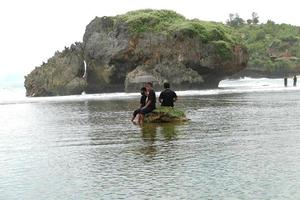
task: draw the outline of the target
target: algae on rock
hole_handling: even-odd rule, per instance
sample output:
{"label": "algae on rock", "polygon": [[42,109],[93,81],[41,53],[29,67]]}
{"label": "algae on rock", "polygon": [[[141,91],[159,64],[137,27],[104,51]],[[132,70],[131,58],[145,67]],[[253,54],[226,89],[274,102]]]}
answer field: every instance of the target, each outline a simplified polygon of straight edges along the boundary
{"label": "algae on rock", "polygon": [[178,109],[171,107],[161,107],[154,110],[154,111],[150,113],[145,116],[145,122],[148,123],[155,123],[174,122],[184,122],[188,121],[184,112]]}

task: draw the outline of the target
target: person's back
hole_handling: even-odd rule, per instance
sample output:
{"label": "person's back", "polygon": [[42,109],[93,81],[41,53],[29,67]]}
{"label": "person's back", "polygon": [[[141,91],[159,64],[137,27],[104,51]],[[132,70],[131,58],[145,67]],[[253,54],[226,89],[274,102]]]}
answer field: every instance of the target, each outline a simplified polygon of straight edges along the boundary
{"label": "person's back", "polygon": [[156,95],[154,90],[153,89],[149,91],[148,96],[148,101],[150,101],[150,103],[148,107],[149,108],[152,110],[153,110],[157,107],[155,106],[156,104]]}
{"label": "person's back", "polygon": [[164,86],[165,90],[161,92],[160,97],[159,95],[159,100],[161,104],[161,106],[163,106],[174,107],[174,103],[177,99],[177,97],[176,93],[172,90],[170,89],[170,85],[169,83],[165,83]]}
{"label": "person's back", "polygon": [[288,80],[287,77],[284,77],[284,85],[286,88],[288,84]]}

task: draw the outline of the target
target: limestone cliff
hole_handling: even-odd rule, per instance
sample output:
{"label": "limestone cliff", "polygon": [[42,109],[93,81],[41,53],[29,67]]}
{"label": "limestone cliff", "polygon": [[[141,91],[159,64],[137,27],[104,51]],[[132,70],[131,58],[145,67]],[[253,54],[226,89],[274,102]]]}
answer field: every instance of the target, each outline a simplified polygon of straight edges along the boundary
{"label": "limestone cliff", "polygon": [[[96,17],[86,28],[82,43],[77,43],[61,52],[56,53],[48,62],[37,68],[26,77],[25,84],[28,96],[64,95],[79,94],[83,91],[90,93],[129,91],[134,91],[140,87],[143,82],[150,80],[154,82],[155,87],[160,87],[164,81],[169,81],[175,89],[197,89],[217,87],[219,82],[226,77],[232,75],[246,67],[248,56],[246,49],[240,44],[238,35],[231,28],[219,23],[195,20],[188,20],[173,11],[161,10],[140,10],[113,17]],[[83,79],[84,69],[84,60],[87,64],[87,77]]]}
{"label": "limestone cliff", "polygon": [[43,63],[40,67],[35,68],[30,74],[25,77],[26,96],[44,96],[63,95],[80,94],[87,86],[87,82],[82,77],[84,73],[83,58],[82,51],[82,47],[80,43],[75,43],[77,44],[71,46],[71,48],[67,48],[62,52],[56,52],[54,56],[47,61],[47,63]]}

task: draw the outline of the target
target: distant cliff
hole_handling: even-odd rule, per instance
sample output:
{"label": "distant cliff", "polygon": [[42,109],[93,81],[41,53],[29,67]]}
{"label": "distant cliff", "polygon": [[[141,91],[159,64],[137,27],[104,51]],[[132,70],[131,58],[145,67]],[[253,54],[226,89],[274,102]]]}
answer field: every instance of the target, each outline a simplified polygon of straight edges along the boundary
{"label": "distant cliff", "polygon": [[[175,89],[197,89],[217,87],[221,80],[238,72],[246,67],[248,56],[246,48],[241,44],[239,35],[231,28],[220,23],[200,21],[196,19],[188,20],[173,11],[163,10],[139,10],[112,17],[97,17],[88,24],[82,42],[73,44],[62,52],[58,52],[44,64],[38,67],[25,77],[26,96],[43,96],[79,94],[84,91],[88,93],[135,91],[146,81],[153,81],[156,88],[161,86],[164,81],[169,81]],[[84,62],[86,62],[86,76],[82,77],[85,72]]]}
{"label": "distant cliff", "polygon": [[300,74],[300,27],[287,24],[277,24],[270,20],[266,23],[258,24],[249,24],[241,23],[237,26],[236,23],[233,27],[240,36],[243,42],[247,48],[249,53],[249,60],[246,68],[234,76],[236,77],[240,76],[261,77],[282,77],[284,76]]}

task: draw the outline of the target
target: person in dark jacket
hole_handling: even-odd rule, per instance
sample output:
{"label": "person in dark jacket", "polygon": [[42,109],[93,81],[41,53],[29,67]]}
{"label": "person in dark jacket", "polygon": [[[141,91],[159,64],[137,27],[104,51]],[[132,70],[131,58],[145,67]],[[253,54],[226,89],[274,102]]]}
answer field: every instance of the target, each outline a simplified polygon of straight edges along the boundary
{"label": "person in dark jacket", "polygon": [[288,85],[288,78],[286,77],[284,77],[284,86],[287,87]]}
{"label": "person in dark jacket", "polygon": [[297,78],[296,74],[293,78],[293,86],[296,87],[297,85]]}
{"label": "person in dark jacket", "polygon": [[140,90],[141,94],[140,103],[140,107],[134,111],[133,116],[131,121],[134,121],[135,118],[139,113],[141,109],[142,108],[146,105],[147,95],[147,91],[145,87],[142,87]]}
{"label": "person in dark jacket", "polygon": [[141,109],[139,113],[140,115],[139,122],[141,125],[144,121],[144,118],[146,114],[151,113],[156,107],[156,95],[154,90],[153,89],[153,84],[151,82],[147,82],[145,86],[147,91],[147,97],[146,105],[143,107]]}
{"label": "person in dark jacket", "polygon": [[177,99],[177,95],[174,91],[170,89],[170,84],[166,82],[165,84],[164,82],[164,86],[165,90],[161,92],[161,93],[159,97],[159,101],[161,104],[161,106],[174,107],[174,103]]}

